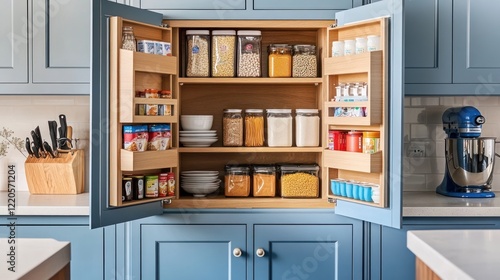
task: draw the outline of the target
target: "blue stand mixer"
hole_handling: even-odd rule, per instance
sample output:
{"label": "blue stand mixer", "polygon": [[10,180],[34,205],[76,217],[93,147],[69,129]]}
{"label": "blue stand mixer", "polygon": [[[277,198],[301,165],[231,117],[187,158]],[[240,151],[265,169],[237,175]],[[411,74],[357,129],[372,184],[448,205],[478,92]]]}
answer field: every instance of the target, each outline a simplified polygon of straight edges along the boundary
{"label": "blue stand mixer", "polygon": [[495,193],[491,192],[495,155],[495,137],[480,137],[483,123],[485,123],[485,119],[475,107],[470,106],[460,107],[450,108],[445,111],[442,116],[443,128],[448,137],[445,140],[445,152],[446,168],[444,178],[441,184],[436,188],[436,192],[446,196],[468,198],[484,198],[495,197]]}

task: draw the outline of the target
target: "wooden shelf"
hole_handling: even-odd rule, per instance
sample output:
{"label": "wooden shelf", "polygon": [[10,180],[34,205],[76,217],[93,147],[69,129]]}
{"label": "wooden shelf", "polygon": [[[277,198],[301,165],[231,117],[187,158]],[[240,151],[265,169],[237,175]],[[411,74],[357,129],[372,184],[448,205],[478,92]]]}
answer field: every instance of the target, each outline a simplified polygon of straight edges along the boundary
{"label": "wooden shelf", "polygon": [[[127,98],[122,98],[120,104],[120,122],[123,123],[178,123],[176,112],[178,111],[178,101],[175,99],[151,98],[133,98],[132,100]],[[135,113],[137,104],[149,104],[168,105],[172,105],[172,116],[156,116],[136,115]]]}
{"label": "wooden shelf", "polygon": [[177,57],[171,56],[167,56],[137,52],[132,51],[128,50],[120,49],[119,56],[120,54],[120,64],[122,64],[126,67],[135,71],[142,72],[162,74],[169,75],[175,75],[177,72]]}
{"label": "wooden shelf", "polygon": [[351,198],[340,196],[332,195],[328,195],[329,198],[333,198],[334,199],[347,201],[356,203],[360,204],[367,205],[375,207],[383,207],[380,203],[370,202],[365,201]]}
{"label": "wooden shelf", "polygon": [[382,151],[372,154],[361,153],[353,152],[339,151],[329,150],[324,150],[323,155],[323,167],[347,170],[369,173],[378,173],[382,172]]}
{"label": "wooden shelf", "polygon": [[242,78],[238,77],[230,78],[179,78],[178,80],[181,85],[184,84],[316,84],[321,84],[324,80],[321,78],[269,78],[265,77],[249,78]]}
{"label": "wooden shelf", "polygon": [[324,149],[321,147],[204,147],[200,148],[196,147],[178,147],[179,153],[305,153],[303,152],[312,153],[321,153]]}
{"label": "wooden shelf", "polygon": [[195,209],[216,208],[247,209],[281,208],[334,208],[334,204],[330,203],[324,198],[284,198],[278,197],[264,198],[252,197],[232,198],[227,198],[223,196],[210,197],[210,195],[205,198],[196,198],[188,196],[182,196],[178,199],[174,199],[170,205],[165,206],[165,208],[191,208]]}
{"label": "wooden shelf", "polygon": [[140,200],[124,201],[120,203],[117,203],[120,205],[111,205],[114,206],[128,206],[141,204],[148,203],[156,202],[161,201],[168,199],[175,199],[175,197],[171,196],[170,197],[166,197],[150,198],[145,198]]}
{"label": "wooden shelf", "polygon": [[177,167],[178,157],[178,153],[177,149],[170,149],[163,151],[153,151],[135,152],[122,149],[121,152],[121,171],[134,171],[156,169],[175,167]]}
{"label": "wooden shelf", "polygon": [[368,73],[381,68],[382,63],[383,59],[383,51],[373,51],[347,56],[334,57],[324,58],[324,75],[341,75],[359,73]]}

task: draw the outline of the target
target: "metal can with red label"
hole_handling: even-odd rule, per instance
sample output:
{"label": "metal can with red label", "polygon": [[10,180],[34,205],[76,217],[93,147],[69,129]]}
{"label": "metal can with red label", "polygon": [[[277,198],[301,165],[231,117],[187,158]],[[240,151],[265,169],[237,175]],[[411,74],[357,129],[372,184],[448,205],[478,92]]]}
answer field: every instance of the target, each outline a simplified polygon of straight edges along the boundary
{"label": "metal can with red label", "polygon": [[170,196],[175,196],[175,175],[173,172],[169,172],[167,176],[167,195]]}
{"label": "metal can with red label", "polygon": [[168,180],[168,173],[162,173],[159,175],[158,186],[158,196],[161,197],[165,197],[167,196]]}

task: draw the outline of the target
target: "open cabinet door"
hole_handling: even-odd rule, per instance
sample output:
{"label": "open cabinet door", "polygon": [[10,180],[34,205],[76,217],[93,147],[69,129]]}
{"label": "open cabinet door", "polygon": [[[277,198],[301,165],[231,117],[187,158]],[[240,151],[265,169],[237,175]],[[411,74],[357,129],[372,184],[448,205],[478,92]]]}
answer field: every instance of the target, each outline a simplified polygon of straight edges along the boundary
{"label": "open cabinet door", "polygon": [[[347,56],[336,57],[330,52],[324,62],[324,73],[328,81],[328,86],[323,114],[326,131],[338,131],[343,134],[353,130],[379,133],[380,148],[370,153],[348,152],[337,150],[325,150],[323,159],[324,163],[323,178],[331,187],[330,198],[336,201],[335,213],[369,222],[397,228],[401,228],[402,200],[402,159],[404,62],[403,57],[403,0],[385,0],[379,2],[337,13],[337,26],[328,30],[329,43],[374,35],[380,35],[380,46],[378,50]],[[367,83],[368,90],[367,99],[342,99],[337,93],[335,87],[344,83],[359,82]],[[365,115],[356,117],[339,115],[337,109],[364,108]],[[373,192],[377,187],[380,191],[379,200],[361,191]],[[342,187],[347,183],[348,188],[344,194]]]}
{"label": "open cabinet door", "polygon": [[[106,1],[93,0],[92,13],[92,62],[91,125],[91,142],[90,155],[91,161],[90,176],[91,180],[90,193],[90,227],[95,228],[163,213],[162,201],[156,199],[139,203],[121,204],[121,182],[122,170],[134,171],[135,166],[130,168],[120,165],[121,135],[122,124],[129,121],[118,121],[118,127],[114,118],[121,118],[120,111],[124,105],[116,101],[118,93],[117,87],[118,63],[109,58],[115,57],[122,54],[116,42],[112,43],[114,35],[115,42],[121,36],[121,25],[116,26],[117,16],[119,24],[122,17],[130,23],[147,26],[162,31],[160,26],[164,17],[160,14]],[[136,56],[134,52],[130,51],[126,54],[133,60]],[[133,94],[129,99],[129,103],[136,103]],[[127,92],[135,92],[131,87]],[[155,119],[155,123],[163,121]],[[130,123],[136,122],[133,118]],[[113,20],[115,25],[113,32]],[[140,26],[139,31],[144,28]]]}

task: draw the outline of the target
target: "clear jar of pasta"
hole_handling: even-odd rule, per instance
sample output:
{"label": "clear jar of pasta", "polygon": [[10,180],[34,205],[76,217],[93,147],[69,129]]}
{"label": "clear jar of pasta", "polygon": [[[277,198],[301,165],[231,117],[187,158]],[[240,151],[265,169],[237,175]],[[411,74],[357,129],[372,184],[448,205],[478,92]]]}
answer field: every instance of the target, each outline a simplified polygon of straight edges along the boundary
{"label": "clear jar of pasta", "polygon": [[264,116],[263,109],[246,109],[245,112],[245,146],[250,147],[260,147],[264,146]]}

